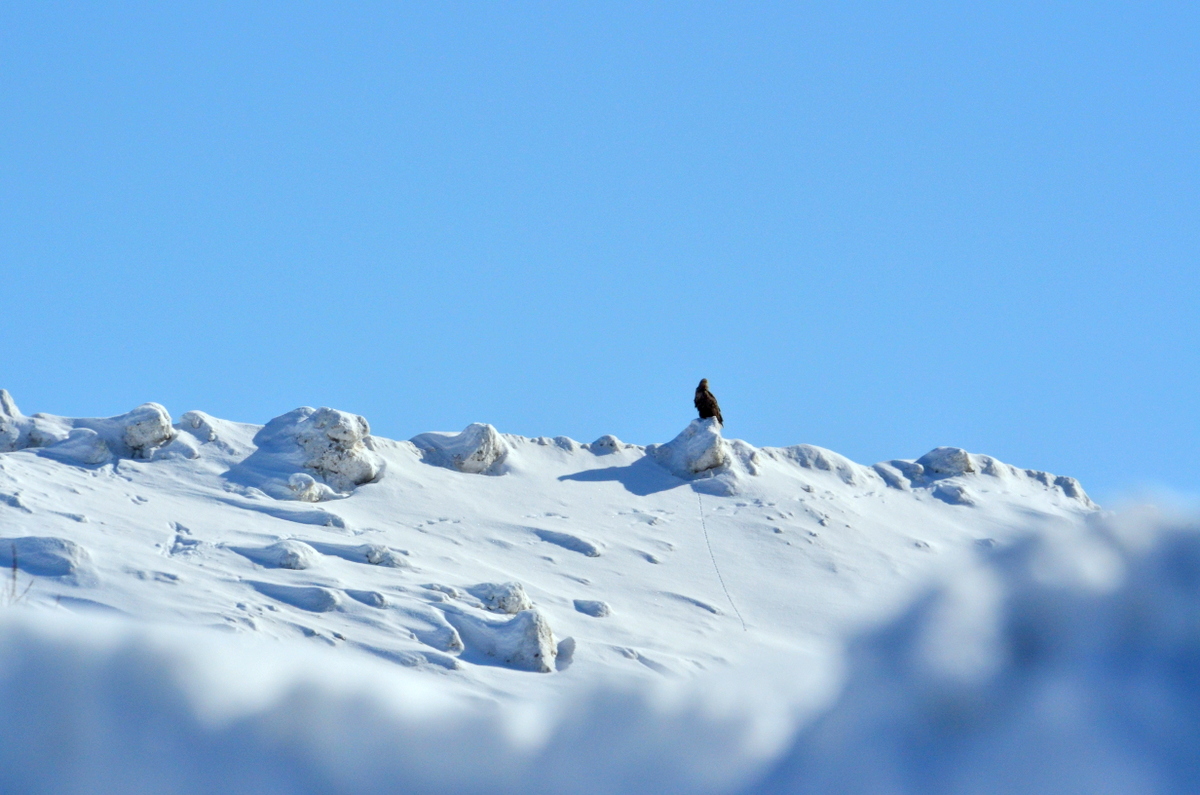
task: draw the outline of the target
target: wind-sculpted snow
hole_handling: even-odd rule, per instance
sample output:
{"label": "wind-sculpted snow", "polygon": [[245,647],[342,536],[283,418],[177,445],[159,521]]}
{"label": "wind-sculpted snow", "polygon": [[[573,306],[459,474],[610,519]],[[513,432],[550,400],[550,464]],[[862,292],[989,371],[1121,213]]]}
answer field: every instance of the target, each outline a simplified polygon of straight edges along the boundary
{"label": "wind-sculpted snow", "polygon": [[109,418],[65,418],[42,414],[26,417],[21,414],[7,390],[0,390],[0,453],[32,448],[39,449],[46,455],[66,462],[93,466],[106,463],[116,458],[147,459],[162,450],[177,436],[166,409],[157,403],[146,403],[125,414]]}
{"label": "wind-sculpted snow", "polygon": [[471,474],[501,474],[500,469],[509,450],[502,436],[490,424],[474,423],[458,434],[432,433],[421,434],[411,440],[423,453],[430,463]]}
{"label": "wind-sculpted snow", "polygon": [[312,568],[319,563],[320,556],[316,549],[306,543],[288,538],[265,547],[229,547],[234,551],[255,562],[266,567],[300,570]]}
{"label": "wind-sculpted snow", "polygon": [[456,609],[446,611],[446,619],[458,630],[466,650],[479,662],[491,662],[518,670],[546,673],[552,672],[557,651],[557,645],[548,621],[542,613],[535,609],[525,609],[506,619],[494,619]]}
{"label": "wind-sculpted snow", "polygon": [[[431,792],[480,795],[718,793],[753,795],[801,793],[1190,793],[1200,788],[1200,667],[1200,525],[1127,516],[1042,528],[1029,527],[997,547],[979,546],[905,612],[849,642],[843,654],[779,649],[690,680],[574,680],[572,687],[514,702],[482,700],[434,652],[365,656],[311,646],[290,648],[109,618],[19,609],[0,614],[0,792]],[[468,657],[490,647],[494,664],[512,664],[509,641],[526,637],[537,621],[531,610],[506,620],[474,615],[465,636]],[[520,629],[497,639],[491,627]],[[630,648],[627,660],[651,659]]]}
{"label": "wind-sculpted snow", "polygon": [[0,568],[7,569],[16,568],[33,575],[52,577],[69,577],[77,575],[88,565],[90,558],[85,548],[69,540],[52,537],[29,536],[16,538],[0,537]]}
{"label": "wind-sculpted snow", "polygon": [[369,425],[365,418],[333,409],[302,407],[275,418],[254,436],[255,452],[243,462],[232,476],[277,498],[316,502],[336,498],[358,486],[378,479],[384,471],[384,462],[372,449]]}
{"label": "wind-sculpted snow", "polygon": [[[273,641],[282,656],[318,646],[353,666],[366,659],[470,697],[464,734],[498,730],[473,710],[521,711],[534,698],[557,704],[532,757],[510,745],[478,762],[513,771],[510,783],[536,781],[519,791],[730,791],[746,781],[698,773],[694,752],[725,772],[753,768],[741,739],[693,714],[677,725],[729,745],[728,754],[645,732],[664,725],[621,693],[658,693],[656,682],[687,688],[697,676],[767,679],[744,668],[778,656],[804,660],[784,680],[821,669],[839,641],[902,610],[939,572],[963,568],[977,555],[1008,548],[1036,516],[1048,534],[1067,532],[1096,509],[1075,481],[952,448],[866,467],[817,447],[760,448],[721,436],[719,425],[695,421],[669,443],[644,447],[605,437],[583,446],[565,437],[527,439],[477,424],[460,434],[424,434],[409,442],[375,438],[362,418],[330,409],[298,409],[259,427],[186,411],[173,426],[165,409],[149,404],[119,418],[91,420],[20,414],[10,396],[2,394],[0,415],[0,556],[7,538],[59,555],[43,566],[20,550],[3,591],[18,613],[41,617],[102,611],[149,625],[178,625]],[[361,708],[327,693],[329,713],[277,748],[261,738],[248,745],[287,768],[320,737],[347,736],[381,749],[354,720],[334,717]],[[337,761],[327,779],[295,777],[267,761],[281,791],[373,791]],[[186,703],[174,714],[202,758],[181,750],[185,765],[208,766],[234,746],[194,725]],[[145,692],[147,720],[179,693],[165,686]],[[88,650],[63,675],[90,677],[105,666]],[[245,724],[250,732],[297,715],[281,705]],[[764,699],[792,714],[791,684]],[[232,768],[269,791],[248,756]],[[594,705],[578,693],[611,681]],[[409,729],[379,725],[378,737],[402,738]],[[560,731],[585,744],[578,753],[561,745]],[[384,767],[406,782],[407,761]],[[124,719],[99,709],[97,721]]]}
{"label": "wind-sculpted snow", "polygon": [[743,477],[757,475],[759,460],[757,450],[740,440],[726,441],[721,434],[721,424],[714,418],[693,420],[679,435],[666,444],[650,446],[645,452],[675,476],[688,480],[703,478],[712,480],[700,483],[699,488],[707,492],[731,497],[741,491],[739,482]]}
{"label": "wind-sculpted snow", "polygon": [[533,606],[531,601],[520,583],[514,582],[505,583],[481,583],[466,590],[479,599],[486,609],[493,612],[514,615]]}

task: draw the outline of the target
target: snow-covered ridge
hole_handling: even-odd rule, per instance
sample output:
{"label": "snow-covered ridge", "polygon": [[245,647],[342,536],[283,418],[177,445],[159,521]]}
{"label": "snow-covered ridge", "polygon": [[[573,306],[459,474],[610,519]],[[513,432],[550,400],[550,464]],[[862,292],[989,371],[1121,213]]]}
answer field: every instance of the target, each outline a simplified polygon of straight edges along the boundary
{"label": "snow-covered ridge", "polygon": [[[176,457],[195,459],[205,454],[207,445],[214,445],[220,458],[241,457],[244,471],[257,488],[277,498],[316,502],[343,496],[359,485],[382,478],[386,466],[374,450],[375,441],[366,418],[329,408],[297,408],[261,427],[247,446],[243,424],[235,434],[218,432],[218,426],[232,426],[198,411],[187,411],[174,426],[165,407],[150,402],[112,418],[65,418],[42,414],[23,417],[8,391],[0,389],[0,452],[33,449],[64,462],[95,466],[121,458],[154,460]],[[1032,479],[1091,508],[1095,507],[1076,479],[1033,470],[1022,470],[992,458],[951,447],[940,447],[915,460],[893,460],[865,467],[824,448],[801,444],[783,448],[755,448],[742,440],[725,440],[715,419],[693,420],[672,442],[645,447],[627,444],[608,434],[587,445],[565,437],[531,438],[501,433],[489,424],[474,423],[459,433],[423,433],[410,440],[425,462],[470,474],[504,475],[511,453],[533,445],[602,456],[626,449],[642,453],[682,480],[713,480],[703,488],[714,494],[736,495],[743,478],[757,476],[766,461],[833,473],[848,485],[863,487],[881,485],[905,491],[924,488],[943,501],[966,506],[975,502],[968,483],[947,481],[980,474],[999,479]]]}
{"label": "snow-covered ridge", "polygon": [[1072,522],[1096,509],[1075,480],[1017,468],[954,448],[938,448],[920,458],[864,466],[813,445],[763,449],[723,437],[715,420],[693,420],[670,442],[642,447],[607,436],[585,445],[564,437],[530,439],[475,423],[459,433],[425,433],[405,442],[374,437],[366,418],[329,408],[298,408],[260,426],[226,421],[192,410],[173,421],[165,407],[150,402],[118,417],[94,419],[21,414],[8,392],[0,391],[0,558],[35,579],[30,602],[69,608],[105,608],[136,616],[277,638],[309,638],[504,691],[519,687],[508,673],[534,671],[568,677],[631,669],[644,676],[688,676],[759,648],[819,644],[899,607],[925,573],[976,544],[1001,544],[1013,517]]}
{"label": "snow-covered ridge", "polygon": [[[52,702],[47,720],[76,721],[67,700],[49,697],[73,677],[105,683],[115,698],[150,699],[127,714],[172,726],[172,742],[209,771],[195,786],[250,792],[260,753],[279,791],[305,791],[309,779],[289,773],[318,736],[303,728],[272,738],[268,725],[297,724],[288,691],[324,713],[325,730],[366,743],[376,758],[396,753],[365,738],[458,738],[491,732],[475,762],[446,779],[448,791],[729,792],[785,745],[791,720],[833,694],[834,650],[846,638],[903,610],[939,572],[966,570],[982,555],[1001,554],[1029,531],[1067,539],[1098,512],[1077,482],[952,448],[866,467],[813,445],[761,449],[723,436],[715,421],[695,420],[668,442],[640,447],[606,435],[590,443],[504,434],[485,424],[398,441],[373,436],[366,418],[332,409],[299,408],[259,427],[188,411],[175,420],[156,403],[104,420],[22,415],[9,394],[0,390],[0,567],[13,572],[3,597],[23,618],[0,626],[9,656],[0,655],[0,693],[36,693]],[[392,779],[363,778],[356,754],[334,759],[315,752],[333,791],[390,791],[401,782],[443,781],[439,769],[405,756],[386,766]],[[447,711],[434,731],[411,713],[423,690]],[[62,786],[116,774],[125,745],[113,753]],[[77,692],[82,709],[126,733],[132,724]],[[367,690],[390,701],[357,730],[355,716]],[[685,688],[696,678],[720,683],[724,707]],[[753,682],[786,681],[779,691],[734,695],[746,671]],[[122,660],[165,668],[127,683],[118,673]],[[240,682],[261,664],[263,673],[290,666],[288,675],[263,674],[261,699]],[[213,630],[235,636],[238,647],[196,640]],[[197,678],[191,671],[225,658],[231,668]],[[154,772],[188,789],[146,757],[131,768]],[[77,630],[96,621],[96,610],[112,617],[94,635]],[[180,699],[194,680],[213,690]],[[29,788],[0,768],[0,784]],[[686,700],[661,711],[668,690]],[[543,704],[543,719],[530,719],[532,702]],[[164,626],[196,634],[176,641]],[[799,686],[821,680],[823,696]],[[14,729],[4,748],[23,748]],[[16,724],[0,705],[0,726]]]}

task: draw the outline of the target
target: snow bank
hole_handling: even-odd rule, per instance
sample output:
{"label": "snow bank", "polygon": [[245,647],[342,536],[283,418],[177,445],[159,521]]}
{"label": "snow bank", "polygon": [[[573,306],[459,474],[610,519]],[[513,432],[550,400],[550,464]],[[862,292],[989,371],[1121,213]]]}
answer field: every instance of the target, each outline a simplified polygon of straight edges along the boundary
{"label": "snow bank", "polygon": [[472,474],[502,475],[502,464],[510,451],[502,436],[490,424],[474,423],[458,434],[431,432],[416,436],[411,441],[420,450],[428,463]]}

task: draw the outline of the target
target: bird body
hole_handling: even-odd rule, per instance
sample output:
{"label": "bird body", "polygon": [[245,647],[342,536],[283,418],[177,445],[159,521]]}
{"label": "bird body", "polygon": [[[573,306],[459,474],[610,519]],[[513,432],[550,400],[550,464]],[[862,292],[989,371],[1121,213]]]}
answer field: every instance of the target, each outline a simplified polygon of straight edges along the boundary
{"label": "bird body", "polygon": [[714,416],[723,427],[723,419],[719,405],[716,398],[709,389],[707,379],[702,379],[696,389],[694,403],[701,419],[707,419]]}

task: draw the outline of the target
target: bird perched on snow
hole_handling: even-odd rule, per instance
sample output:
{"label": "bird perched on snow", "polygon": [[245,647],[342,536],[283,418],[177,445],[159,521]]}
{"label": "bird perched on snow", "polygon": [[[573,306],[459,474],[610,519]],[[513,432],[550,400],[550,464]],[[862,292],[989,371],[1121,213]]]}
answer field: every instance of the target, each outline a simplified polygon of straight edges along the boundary
{"label": "bird perched on snow", "polygon": [[723,419],[719,405],[714,395],[709,391],[707,379],[702,379],[696,389],[694,403],[701,419],[705,419],[715,417],[723,427]]}

